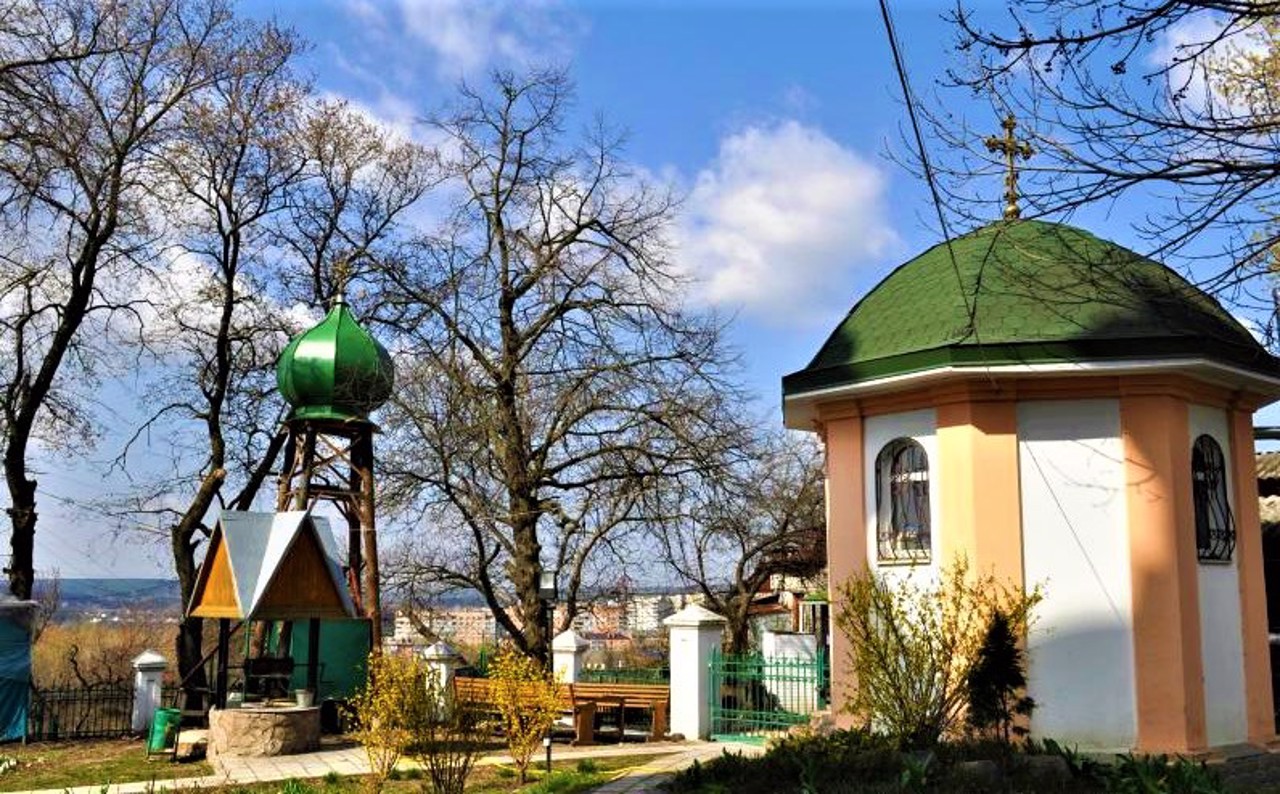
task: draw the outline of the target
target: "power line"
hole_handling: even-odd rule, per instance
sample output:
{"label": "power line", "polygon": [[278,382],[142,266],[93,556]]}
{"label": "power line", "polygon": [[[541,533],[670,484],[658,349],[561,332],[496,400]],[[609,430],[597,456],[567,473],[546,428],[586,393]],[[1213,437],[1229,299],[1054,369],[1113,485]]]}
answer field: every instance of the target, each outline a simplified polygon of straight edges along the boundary
{"label": "power line", "polygon": [[902,89],[919,156],[923,167],[925,179],[932,197],[932,201],[941,229],[952,267],[973,333],[977,335],[975,310],[970,304],[952,246],[952,239],[925,146],[915,108],[915,100],[901,55],[899,43],[886,0],[878,0],[894,62],[895,69]]}

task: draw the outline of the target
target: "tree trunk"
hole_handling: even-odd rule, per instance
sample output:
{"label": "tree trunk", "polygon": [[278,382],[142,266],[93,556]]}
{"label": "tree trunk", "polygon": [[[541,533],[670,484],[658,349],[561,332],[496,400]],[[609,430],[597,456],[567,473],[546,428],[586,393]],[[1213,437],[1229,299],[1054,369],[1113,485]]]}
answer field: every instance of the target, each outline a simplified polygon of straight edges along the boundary
{"label": "tree trunk", "polygon": [[9,511],[12,523],[11,547],[12,553],[9,571],[11,592],[19,599],[31,599],[34,579],[34,535],[36,524],[36,481],[27,478],[26,454],[38,413],[44,405],[59,369],[86,315],[94,290],[97,261],[102,247],[115,231],[114,206],[109,219],[93,222],[94,231],[84,243],[71,270],[73,286],[48,347],[33,377],[23,382],[17,409],[8,418],[4,467],[11,503]]}
{"label": "tree trunk", "polygon": [[750,641],[749,622],[745,614],[738,615],[736,611],[731,611],[728,622],[729,643],[728,652],[734,654],[741,654],[748,652]]}
{"label": "tree trunk", "polygon": [[[186,616],[180,623],[175,645],[179,678],[184,690],[185,709],[203,710],[204,698],[209,686],[203,667],[203,622],[201,618]],[[190,533],[175,530],[172,541],[175,569],[179,582],[182,607],[184,611],[189,606],[199,572],[194,559],[194,550],[190,543]]]}
{"label": "tree trunk", "polygon": [[178,663],[179,679],[183,687],[184,710],[203,711],[205,706],[208,683],[204,668],[200,663],[203,657],[203,619],[195,617],[186,617],[180,622],[175,647]]}
{"label": "tree trunk", "polygon": [[549,646],[543,624],[543,611],[538,587],[541,569],[540,550],[536,532],[536,522],[526,521],[516,521],[513,533],[515,549],[509,573],[516,592],[522,626],[523,652],[532,658],[544,660]]}
{"label": "tree trunk", "polygon": [[28,600],[32,597],[34,578],[34,537],[37,518],[35,496],[37,482],[25,477],[25,468],[9,469],[8,484],[12,507],[7,510],[11,520],[11,563],[8,569],[10,592],[19,600]]}

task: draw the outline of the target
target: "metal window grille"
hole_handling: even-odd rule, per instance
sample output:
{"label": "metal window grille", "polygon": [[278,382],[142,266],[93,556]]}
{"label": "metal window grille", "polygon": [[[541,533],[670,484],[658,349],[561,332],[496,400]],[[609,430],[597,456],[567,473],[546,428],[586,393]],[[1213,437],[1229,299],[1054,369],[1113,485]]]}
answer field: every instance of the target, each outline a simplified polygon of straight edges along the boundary
{"label": "metal window grille", "polygon": [[930,523],[928,459],[922,445],[910,439],[895,439],[883,448],[877,457],[876,470],[878,560],[882,562],[928,562],[930,555]]}
{"label": "metal window grille", "polygon": [[1225,461],[1221,448],[1214,438],[1202,434],[1194,442],[1192,456],[1193,495],[1198,559],[1202,561],[1230,562],[1234,550],[1236,535],[1234,520],[1227,495]]}

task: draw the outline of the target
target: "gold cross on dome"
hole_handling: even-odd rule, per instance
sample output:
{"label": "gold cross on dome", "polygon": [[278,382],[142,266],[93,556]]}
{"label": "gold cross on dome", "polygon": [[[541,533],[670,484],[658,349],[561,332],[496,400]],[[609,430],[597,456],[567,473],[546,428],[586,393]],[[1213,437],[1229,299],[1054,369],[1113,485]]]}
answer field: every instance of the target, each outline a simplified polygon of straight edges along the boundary
{"label": "gold cross on dome", "polygon": [[335,301],[340,302],[344,301],[345,289],[351,275],[351,267],[349,259],[345,256],[341,256],[332,266],[332,277],[334,285],[334,293]]}
{"label": "gold cross on dome", "polygon": [[1003,216],[1007,221],[1019,218],[1017,179],[1017,158],[1028,159],[1035,153],[1028,141],[1019,141],[1015,136],[1017,121],[1011,113],[1001,122],[1005,133],[1003,137],[991,135],[984,141],[988,151],[1001,153],[1005,155],[1007,170],[1005,180],[1006,190],[1004,196],[1006,203]]}

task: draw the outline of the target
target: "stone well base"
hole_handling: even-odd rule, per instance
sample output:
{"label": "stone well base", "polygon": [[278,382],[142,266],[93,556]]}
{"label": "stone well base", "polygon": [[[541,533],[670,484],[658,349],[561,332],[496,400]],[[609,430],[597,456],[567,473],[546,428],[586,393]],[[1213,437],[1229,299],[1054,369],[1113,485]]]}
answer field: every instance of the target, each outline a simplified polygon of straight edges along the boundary
{"label": "stone well base", "polygon": [[219,756],[239,757],[287,755],[314,751],[320,747],[320,711],[318,707],[300,708],[296,707],[282,708],[247,707],[234,709],[212,709],[209,714],[208,758],[212,760]]}

